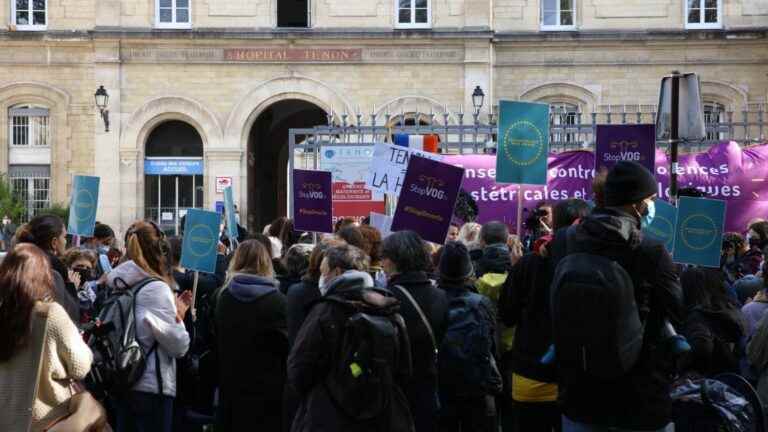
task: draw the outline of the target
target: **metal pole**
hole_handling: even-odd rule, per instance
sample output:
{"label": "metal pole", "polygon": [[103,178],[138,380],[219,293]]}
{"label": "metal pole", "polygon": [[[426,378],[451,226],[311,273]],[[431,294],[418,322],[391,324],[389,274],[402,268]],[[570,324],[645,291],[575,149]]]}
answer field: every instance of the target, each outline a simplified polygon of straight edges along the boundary
{"label": "metal pole", "polygon": [[294,213],[293,202],[293,174],[295,166],[294,162],[296,143],[296,138],[295,131],[289,129],[289,153],[288,157],[289,165],[288,180],[287,178],[288,190],[287,198],[288,204],[288,216],[293,219],[294,218],[293,211]]}
{"label": "metal pole", "polygon": [[175,176],[175,216],[176,214],[175,221],[175,234],[178,235],[179,233],[179,216],[178,218],[179,210],[179,176]]}
{"label": "metal pole", "polygon": [[670,160],[671,164],[670,177],[670,202],[677,203],[678,179],[677,173],[678,165],[679,124],[680,95],[679,93],[680,87],[680,73],[673,70],[671,84],[671,108],[670,131]]}

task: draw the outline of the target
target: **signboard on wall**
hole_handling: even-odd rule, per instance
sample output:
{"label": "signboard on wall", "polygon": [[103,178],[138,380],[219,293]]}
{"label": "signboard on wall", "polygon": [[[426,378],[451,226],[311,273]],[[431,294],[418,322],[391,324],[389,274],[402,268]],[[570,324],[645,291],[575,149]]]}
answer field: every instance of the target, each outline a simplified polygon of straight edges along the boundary
{"label": "signboard on wall", "polygon": [[148,175],[203,175],[204,172],[203,159],[153,159],[147,158],[144,162],[144,173]]}
{"label": "signboard on wall", "polygon": [[232,187],[233,181],[233,177],[229,176],[223,176],[219,177],[216,177],[216,192],[219,193],[223,193],[227,187]]}

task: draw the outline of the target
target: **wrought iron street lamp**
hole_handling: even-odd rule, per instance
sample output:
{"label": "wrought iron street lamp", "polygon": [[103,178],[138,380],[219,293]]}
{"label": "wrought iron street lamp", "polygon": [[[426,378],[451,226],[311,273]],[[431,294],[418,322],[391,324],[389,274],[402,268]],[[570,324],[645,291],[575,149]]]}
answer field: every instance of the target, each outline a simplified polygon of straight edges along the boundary
{"label": "wrought iron street lamp", "polygon": [[105,126],[105,132],[109,132],[109,113],[108,106],[109,96],[106,90],[103,85],[99,87],[94,95],[96,105],[99,110]]}

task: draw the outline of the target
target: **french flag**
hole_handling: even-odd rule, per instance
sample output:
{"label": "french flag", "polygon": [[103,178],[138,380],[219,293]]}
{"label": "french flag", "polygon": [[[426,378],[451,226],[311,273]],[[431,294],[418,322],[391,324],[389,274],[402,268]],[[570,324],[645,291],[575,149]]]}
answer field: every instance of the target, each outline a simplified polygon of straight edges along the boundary
{"label": "french flag", "polygon": [[394,144],[400,146],[418,150],[431,153],[438,153],[438,136],[433,134],[429,135],[420,135],[394,134]]}

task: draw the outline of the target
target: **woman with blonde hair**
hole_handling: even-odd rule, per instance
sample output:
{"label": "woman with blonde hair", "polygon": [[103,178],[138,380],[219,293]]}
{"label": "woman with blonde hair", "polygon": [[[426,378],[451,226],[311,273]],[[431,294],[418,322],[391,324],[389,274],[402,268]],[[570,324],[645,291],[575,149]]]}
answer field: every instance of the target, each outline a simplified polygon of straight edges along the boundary
{"label": "woman with blonde hair", "polygon": [[64,309],[54,301],[53,275],[45,252],[33,244],[21,243],[14,247],[0,265],[0,408],[0,430],[7,432],[43,430],[53,422],[70,414],[68,401],[72,396],[70,382],[82,380],[90,371],[93,355]]}
{"label": "woman with blonde hair", "polygon": [[214,318],[219,358],[220,398],[216,421],[216,430],[230,431],[253,430],[255,420],[259,431],[281,431],[283,396],[283,389],[286,377],[286,361],[288,353],[288,343],[286,331],[286,299],[279,289],[279,283],[274,276],[271,254],[263,244],[256,240],[246,240],[239,245],[231,261],[226,283],[217,296]]}
{"label": "woman with blonde hair", "polygon": [[140,432],[147,431],[168,432],[172,431],[173,404],[176,394],[176,360],[185,354],[189,346],[190,339],[183,322],[184,317],[191,304],[191,292],[187,291],[177,298],[170,286],[174,286],[167,261],[168,245],[164,234],[157,225],[149,221],[136,221],[125,234],[126,260],[108,274],[108,285],[113,289],[129,289],[133,287],[142,287],[135,292],[136,324],[137,339],[147,354],[145,371],[132,390],[117,400],[117,432]]}

